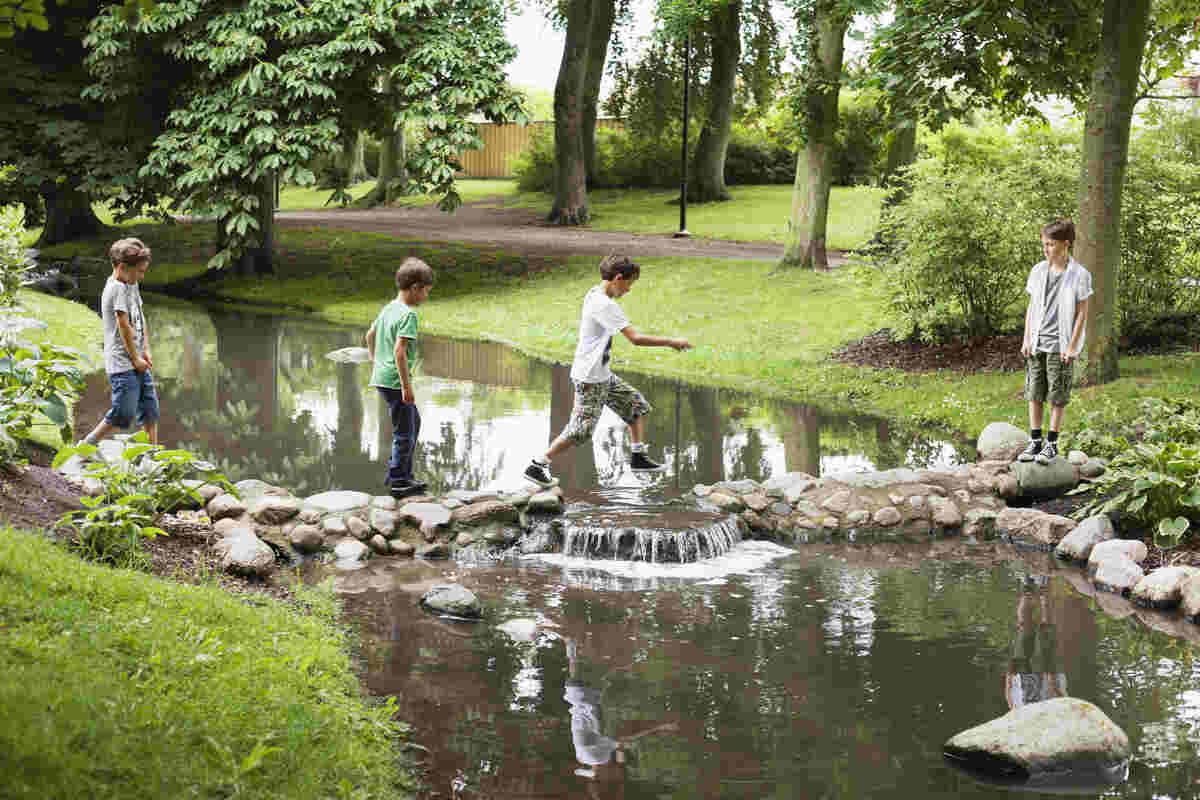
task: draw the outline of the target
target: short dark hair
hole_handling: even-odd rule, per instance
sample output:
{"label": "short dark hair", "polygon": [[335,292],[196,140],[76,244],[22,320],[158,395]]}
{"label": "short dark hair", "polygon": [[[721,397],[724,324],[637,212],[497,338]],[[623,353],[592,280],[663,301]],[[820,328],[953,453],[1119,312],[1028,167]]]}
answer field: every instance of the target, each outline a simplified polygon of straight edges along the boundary
{"label": "short dark hair", "polygon": [[1065,218],[1059,218],[1043,226],[1041,230],[1042,234],[1055,241],[1067,241],[1072,247],[1075,241],[1076,237],[1075,225],[1072,220]]}
{"label": "short dark hair", "polygon": [[625,256],[610,255],[603,260],[600,265],[600,273],[603,280],[612,280],[618,277],[627,279],[640,277],[640,265]]}
{"label": "short dark hair", "polygon": [[115,264],[135,265],[144,261],[149,261],[151,257],[151,249],[144,244],[139,238],[123,238],[113,243],[109,250],[110,261]]}
{"label": "short dark hair", "polygon": [[418,257],[407,257],[396,271],[395,278],[397,289],[403,290],[418,286],[434,286],[434,276],[432,268]]}

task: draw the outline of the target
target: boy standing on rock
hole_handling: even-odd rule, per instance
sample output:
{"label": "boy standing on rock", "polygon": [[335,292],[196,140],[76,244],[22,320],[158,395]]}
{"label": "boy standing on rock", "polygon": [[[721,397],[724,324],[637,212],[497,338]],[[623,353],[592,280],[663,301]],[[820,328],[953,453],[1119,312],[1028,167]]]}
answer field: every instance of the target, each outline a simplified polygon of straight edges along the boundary
{"label": "boy standing on rock", "polygon": [[[1026,314],[1022,350],[1027,368],[1025,395],[1029,403],[1030,443],[1018,457],[1019,461],[1048,464],[1058,455],[1057,442],[1071,390],[1073,364],[1084,344],[1088,301],[1093,292],[1091,274],[1070,255],[1075,239],[1075,226],[1070,219],[1058,219],[1041,228],[1041,238],[1045,259],[1032,268],[1026,287],[1030,299]],[[1042,430],[1044,405],[1048,397],[1051,405],[1050,428],[1043,445]]]}
{"label": "boy standing on rock", "polygon": [[550,475],[549,467],[552,459],[573,445],[589,442],[604,407],[608,406],[629,426],[633,443],[630,465],[634,471],[658,471],[663,467],[647,457],[644,439],[644,418],[652,409],[641,393],[612,373],[609,365],[613,335],[619,331],[634,345],[670,347],[681,352],[693,346],[686,339],[659,337],[638,333],[616,301],[628,293],[640,275],[640,266],[626,257],[609,256],[600,265],[602,282],[588,291],[584,298],[577,346],[570,374],[575,390],[572,412],[566,427],[553,442],[541,460],[533,459],[523,474],[526,479],[544,488],[555,486],[559,481]]}
{"label": "boy standing on rock", "polygon": [[396,272],[397,298],[384,306],[364,337],[364,342],[375,364],[369,385],[375,386],[388,405],[393,431],[393,443],[386,480],[394,497],[400,498],[419,494],[427,488],[427,483],[415,481],[413,477],[412,462],[420,427],[420,419],[412,386],[412,373],[418,361],[416,341],[419,320],[416,308],[427,300],[434,281],[433,270],[420,259],[410,257],[404,261]]}
{"label": "boy standing on rock", "polygon": [[114,269],[101,294],[101,313],[104,330],[104,362],[111,389],[111,409],[81,443],[94,445],[118,428],[127,428],[136,423],[144,428],[151,444],[157,445],[160,408],[151,372],[152,362],[138,283],[144,278],[151,259],[151,251],[140,239],[128,238],[116,241],[110,248],[110,260]]}

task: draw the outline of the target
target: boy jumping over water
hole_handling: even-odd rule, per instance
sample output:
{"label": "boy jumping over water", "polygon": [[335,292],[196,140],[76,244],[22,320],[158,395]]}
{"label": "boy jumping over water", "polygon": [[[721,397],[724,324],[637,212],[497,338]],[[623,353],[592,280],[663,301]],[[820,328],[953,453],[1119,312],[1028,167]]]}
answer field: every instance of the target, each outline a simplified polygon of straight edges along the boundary
{"label": "boy jumping over water", "polygon": [[578,341],[570,374],[575,390],[572,412],[566,427],[552,443],[541,460],[533,459],[523,474],[526,479],[544,488],[558,485],[549,470],[551,460],[570,447],[590,440],[604,406],[608,406],[629,426],[633,443],[630,464],[634,471],[658,471],[663,467],[646,456],[643,417],[653,409],[640,392],[612,373],[609,365],[613,335],[619,331],[635,346],[668,347],[680,351],[692,348],[687,339],[650,336],[638,333],[616,301],[628,293],[640,275],[640,266],[626,257],[608,257],[602,263],[600,269],[602,283],[588,290],[583,303]]}

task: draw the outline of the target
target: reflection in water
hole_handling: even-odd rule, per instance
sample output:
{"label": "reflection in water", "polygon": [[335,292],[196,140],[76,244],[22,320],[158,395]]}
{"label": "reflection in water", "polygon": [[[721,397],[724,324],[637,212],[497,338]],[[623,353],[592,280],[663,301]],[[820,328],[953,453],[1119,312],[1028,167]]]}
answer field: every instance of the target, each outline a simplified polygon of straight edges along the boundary
{"label": "reflection in water", "polygon": [[[1011,655],[1005,677],[1005,697],[1010,709],[1024,705],[1067,695],[1066,678],[1058,658],[1058,634],[1048,590],[1049,577],[1044,574],[1024,577],[1017,601],[1017,624],[1011,648]],[[1038,623],[1034,622],[1034,606],[1038,610]]]}
{"label": "reflection in water", "polygon": [[[336,363],[324,354],[359,343],[360,329],[239,311],[216,311],[157,296],[146,311],[155,332],[156,376],[165,410],[159,433],[164,443],[189,447],[219,464],[232,478],[259,477],[305,494],[335,487],[380,493],[390,439],[386,412],[376,394],[367,390],[370,365]],[[647,418],[647,436],[654,457],[665,462],[668,471],[657,479],[659,487],[689,489],[693,484],[748,477],[758,480],[790,470],[817,474],[851,468],[941,465],[971,458],[970,444],[926,440],[917,432],[871,418],[828,414],[816,408],[637,376],[637,385],[659,412]],[[523,485],[521,469],[567,422],[573,400],[568,367],[530,360],[504,346],[422,336],[420,342],[425,370],[414,382],[424,428],[415,459],[418,473],[435,488],[505,488]],[[568,490],[643,486],[628,469],[629,433],[612,412],[605,411],[591,447],[573,448],[556,463],[556,474]],[[76,418],[95,419],[107,408],[107,385],[102,374],[91,381]]]}
{"label": "reflection in water", "polygon": [[[400,717],[414,725],[419,743],[431,749],[430,796],[469,798],[685,797],[726,798],[986,798],[995,793],[942,762],[941,747],[951,735],[1007,713],[1006,688],[1013,660],[1014,619],[1023,574],[1051,575],[1047,585],[1027,594],[1033,622],[1054,620],[1055,658],[1037,661],[1031,649],[1028,674],[1051,673],[1075,695],[1096,704],[1130,735],[1136,756],[1129,783],[1105,791],[1105,797],[1191,798],[1200,779],[1200,663],[1168,638],[1135,622],[1100,615],[1056,574],[1054,564],[994,542],[980,545],[944,540],[925,546],[886,544],[805,547],[782,558],[738,562],[736,547],[721,570],[693,572],[640,564],[665,578],[583,570],[557,560],[474,566],[408,563],[381,570],[371,589],[345,596],[349,617],[362,622],[360,660],[369,691],[397,697]],[[413,610],[413,601],[428,585],[448,579],[468,585],[490,612],[476,627],[446,629]]]}

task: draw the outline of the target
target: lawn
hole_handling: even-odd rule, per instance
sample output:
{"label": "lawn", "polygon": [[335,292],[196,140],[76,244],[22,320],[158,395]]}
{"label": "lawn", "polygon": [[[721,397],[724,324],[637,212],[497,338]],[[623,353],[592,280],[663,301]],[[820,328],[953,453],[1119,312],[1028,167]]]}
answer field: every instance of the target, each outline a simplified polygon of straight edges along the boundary
{"label": "lawn", "polygon": [[337,605],[331,591],[299,588],[295,605],[260,596],[239,597],[213,585],[191,586],[84,562],[36,534],[0,527],[0,762],[6,798],[144,798],[151,800],[191,797],[290,798],[409,797],[396,754],[402,727],[390,721],[395,708],[363,698],[349,653],[347,635],[336,622]]}

